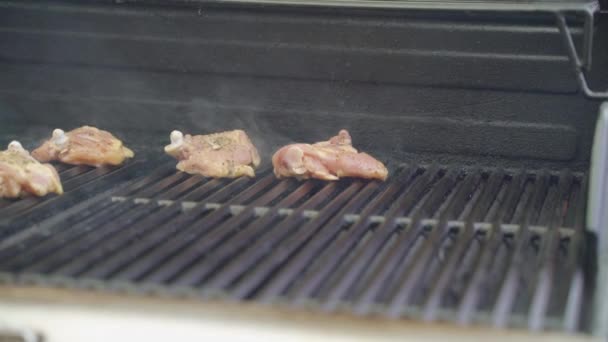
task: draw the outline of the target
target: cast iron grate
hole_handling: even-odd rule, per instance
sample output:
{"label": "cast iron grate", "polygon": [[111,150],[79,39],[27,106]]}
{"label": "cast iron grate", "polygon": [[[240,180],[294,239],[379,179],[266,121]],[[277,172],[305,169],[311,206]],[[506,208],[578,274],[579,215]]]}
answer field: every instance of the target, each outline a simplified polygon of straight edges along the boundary
{"label": "cast iron grate", "polygon": [[64,192],[63,196],[48,195],[42,198],[29,197],[22,199],[0,199],[0,240],[23,228],[33,225],[49,217],[53,216],[56,212],[64,210],[94,195],[107,191],[108,187],[112,187],[116,184],[134,178],[139,174],[146,163],[141,161],[132,161],[121,167],[107,167],[95,168],[87,166],[74,166],[63,164],[55,164],[63,185]]}
{"label": "cast iron grate", "polygon": [[560,172],[427,166],[402,166],[385,183],[354,180],[335,182],[277,180],[270,171],[261,172],[256,179],[212,180],[176,172],[168,164],[145,176],[117,185],[111,192],[96,196],[79,210],[69,210],[0,242],[0,270],[5,281],[134,290],[196,295],[204,298],[214,296],[324,310],[422,319],[489,324],[505,327],[527,327],[534,330],[549,329],[579,330],[585,293],[582,263],[586,176],[565,170]]}

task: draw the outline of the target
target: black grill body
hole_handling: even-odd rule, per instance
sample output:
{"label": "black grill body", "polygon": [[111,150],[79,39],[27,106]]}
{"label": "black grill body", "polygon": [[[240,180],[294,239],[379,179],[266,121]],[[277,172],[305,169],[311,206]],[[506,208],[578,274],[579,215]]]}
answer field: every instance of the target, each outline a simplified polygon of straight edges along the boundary
{"label": "black grill body", "polygon": [[[137,157],[123,167],[95,169],[57,165],[67,193],[60,197],[0,201],[0,272],[5,282],[31,282],[46,286],[71,286],[245,300],[330,312],[547,330],[581,331],[589,329],[595,272],[594,237],[585,230],[585,212],[591,144],[599,102],[585,99],[578,91],[554,18],[540,14],[267,6],[190,2],[166,4],[144,1],[120,3],[94,1],[83,3],[61,2],[7,2],[0,4],[0,109],[2,145],[15,138],[32,149],[56,127],[68,129],[87,124],[113,131],[135,150]],[[335,182],[276,180],[270,169],[270,156],[282,143],[324,140],[342,128],[349,128],[356,147],[388,163],[391,175],[386,183],[351,180]],[[195,134],[238,128],[247,130],[265,160],[256,179],[214,180],[179,173],[162,149],[172,128]],[[606,20],[598,20],[594,60],[608,60]],[[593,85],[598,85],[607,68],[598,61],[589,77]],[[581,45],[581,23],[572,20],[575,43]]]}

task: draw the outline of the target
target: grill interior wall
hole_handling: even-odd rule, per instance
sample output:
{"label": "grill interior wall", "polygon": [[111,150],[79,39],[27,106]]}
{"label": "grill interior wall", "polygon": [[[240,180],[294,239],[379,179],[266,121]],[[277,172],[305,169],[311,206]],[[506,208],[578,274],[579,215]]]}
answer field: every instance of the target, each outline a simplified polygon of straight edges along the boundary
{"label": "grill interior wall", "polygon": [[[14,136],[37,142],[48,135],[48,130],[57,127],[67,129],[87,123],[114,130],[134,145],[138,143],[134,132],[152,133],[151,140],[141,145],[160,152],[170,129],[199,132],[238,128],[246,129],[265,156],[288,141],[318,141],[336,133],[342,127],[350,130],[358,147],[387,161],[434,162],[492,166],[587,170],[598,103],[584,99],[579,93],[553,18],[518,14],[402,12],[398,11],[230,6],[148,6],[144,0],[118,6],[101,1],[96,4],[9,2],[0,5],[0,111],[3,122],[2,144]],[[603,61],[608,59],[605,20],[599,20],[593,76],[607,74]],[[581,31],[573,20],[574,39],[580,43]]]}

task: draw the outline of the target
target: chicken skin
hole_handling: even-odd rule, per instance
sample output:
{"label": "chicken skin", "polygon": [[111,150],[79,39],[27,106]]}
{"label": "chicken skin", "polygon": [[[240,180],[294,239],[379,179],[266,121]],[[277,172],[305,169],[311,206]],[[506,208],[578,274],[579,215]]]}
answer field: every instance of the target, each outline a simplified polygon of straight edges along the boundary
{"label": "chicken skin", "polygon": [[165,152],[178,160],[177,169],[192,174],[199,174],[207,177],[218,178],[235,178],[243,176],[255,177],[255,169],[260,163],[260,157],[257,150],[245,132],[241,130],[234,130],[206,135],[184,135],[179,131],[173,131],[170,136],[171,144],[165,147]]}
{"label": "chicken skin", "polygon": [[133,151],[124,146],[123,143],[109,132],[88,126],[85,126],[75,129],[67,133],[60,129],[54,129],[52,137],[31,153],[33,157],[42,162],[47,162],[57,160],[67,164],[80,165],[88,165],[98,167],[105,165],[119,165],[125,162],[125,160],[134,156]]}
{"label": "chicken skin", "polygon": [[382,163],[366,153],[358,152],[352,145],[352,140],[347,130],[341,130],[338,135],[331,138],[327,141],[320,142],[313,144],[292,144],[283,147],[276,152],[272,159],[275,175],[279,178],[294,177],[301,179],[314,178],[324,180],[337,180],[342,177],[351,177],[371,179],[386,180],[389,171]]}
{"label": "chicken skin", "polygon": [[40,196],[44,196],[50,193],[62,194],[63,190],[58,173],[52,165],[48,164],[42,164],[32,157],[28,151],[24,149],[19,142],[13,141],[8,146],[7,150],[0,152],[0,198],[13,198],[24,197],[28,195]]}

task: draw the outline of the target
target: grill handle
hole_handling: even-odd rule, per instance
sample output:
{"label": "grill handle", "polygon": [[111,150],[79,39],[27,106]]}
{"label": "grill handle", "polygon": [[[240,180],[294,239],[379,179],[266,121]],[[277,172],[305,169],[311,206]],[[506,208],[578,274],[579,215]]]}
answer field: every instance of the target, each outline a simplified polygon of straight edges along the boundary
{"label": "grill handle", "polygon": [[587,211],[587,228],[597,236],[597,258],[598,272],[596,286],[593,329],[595,335],[604,337],[608,337],[608,102],[604,102],[601,106],[595,133],[592,155]]}
{"label": "grill handle", "polygon": [[600,107],[600,111],[597,122],[592,150],[592,157],[590,171],[590,185],[588,195],[587,218],[587,225],[588,229],[595,233],[600,240],[604,240],[608,235],[605,228],[608,228],[608,102],[604,102]]}

